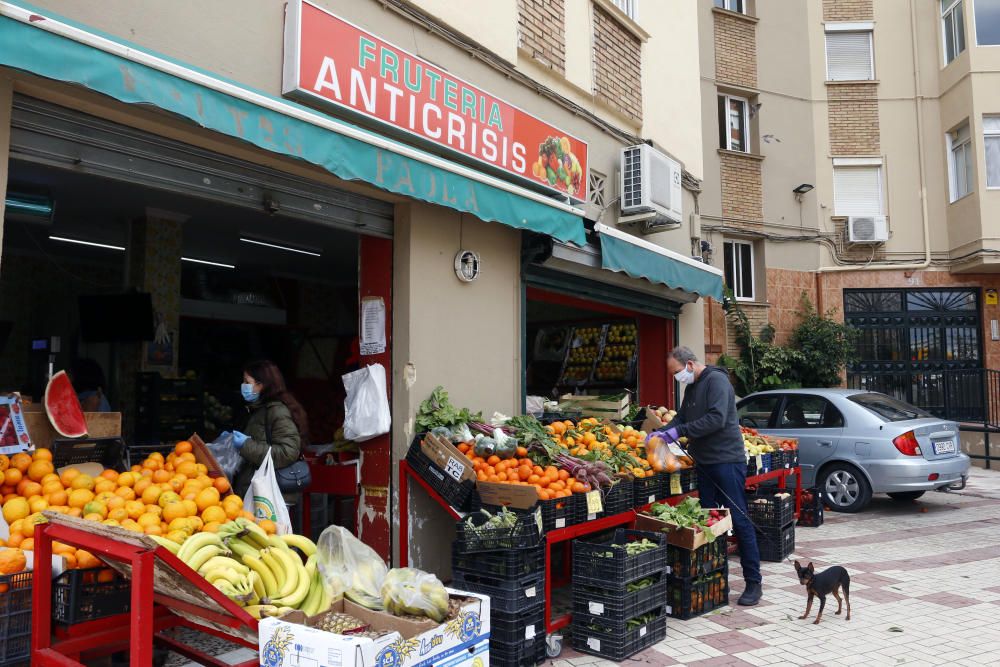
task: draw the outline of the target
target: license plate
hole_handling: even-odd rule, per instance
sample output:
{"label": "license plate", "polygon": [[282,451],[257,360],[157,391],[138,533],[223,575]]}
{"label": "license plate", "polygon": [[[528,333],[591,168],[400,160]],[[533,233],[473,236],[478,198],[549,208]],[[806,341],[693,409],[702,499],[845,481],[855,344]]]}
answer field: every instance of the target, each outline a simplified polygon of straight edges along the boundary
{"label": "license plate", "polygon": [[933,443],[933,450],[936,455],[947,454],[952,454],[956,452],[955,442],[951,440],[946,441],[936,442]]}

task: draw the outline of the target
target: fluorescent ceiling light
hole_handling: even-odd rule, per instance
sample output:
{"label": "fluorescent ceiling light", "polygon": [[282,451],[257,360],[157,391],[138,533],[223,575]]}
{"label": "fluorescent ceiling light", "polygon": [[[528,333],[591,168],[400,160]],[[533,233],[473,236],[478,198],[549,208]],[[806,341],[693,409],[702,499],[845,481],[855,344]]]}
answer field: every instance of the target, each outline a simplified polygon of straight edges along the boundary
{"label": "fluorescent ceiling light", "polygon": [[16,213],[44,218],[51,218],[54,206],[52,202],[49,198],[45,197],[13,193],[9,193],[5,198],[5,207],[8,212]]}
{"label": "fluorescent ceiling light", "polygon": [[280,250],[302,254],[316,257],[320,257],[321,253],[319,252],[286,246],[264,241],[241,237],[239,241],[251,244],[263,246]]}
{"label": "fluorescent ceiling light", "polygon": [[230,269],[235,269],[235,265],[224,263],[194,258],[186,257],[181,257],[182,261],[212,266]]}
{"label": "fluorescent ceiling light", "polygon": [[125,252],[126,248],[125,247],[101,243],[55,236],[50,235],[48,238],[51,240],[61,242],[88,246]]}

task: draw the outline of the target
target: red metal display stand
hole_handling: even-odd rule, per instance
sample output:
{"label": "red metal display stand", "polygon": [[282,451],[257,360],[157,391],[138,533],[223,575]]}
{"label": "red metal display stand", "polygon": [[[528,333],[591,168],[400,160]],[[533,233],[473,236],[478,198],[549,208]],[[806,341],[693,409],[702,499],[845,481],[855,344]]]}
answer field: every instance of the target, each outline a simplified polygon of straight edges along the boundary
{"label": "red metal display stand", "polygon": [[[552,604],[554,584],[568,584],[567,572],[561,573],[566,581],[554,582],[552,570],[552,547],[557,544],[619,526],[634,525],[638,511],[634,509],[622,513],[547,532],[545,536],[545,620],[547,633],[552,634],[569,625],[572,618],[570,613],[552,619]],[[408,567],[409,485],[410,480],[417,482],[442,509],[457,521],[464,516],[449,504],[403,460],[399,464],[400,514],[399,521],[400,567]],[[754,486],[766,481],[777,480],[777,487],[782,490],[787,489],[787,478],[791,475],[796,475],[795,492],[795,515],[797,519],[801,508],[801,497],[802,489],[800,467],[781,469],[747,478],[746,486]],[[676,505],[689,496],[697,497],[697,490],[685,494],[667,497],[657,502]],[[571,558],[569,554],[566,559],[567,569]],[[638,509],[640,511],[648,509],[648,505]]]}
{"label": "red metal display stand", "polygon": [[[165,548],[118,540],[66,523],[37,524],[35,534],[31,652],[33,666],[83,666],[82,660],[128,650],[131,665],[152,665],[154,642],[202,664],[221,667],[228,664],[163,634],[167,629],[182,627],[198,630],[256,650],[257,644],[249,639],[257,634],[257,621],[184,564]],[[54,540],[90,551],[115,567],[126,566],[130,569],[131,591],[131,612],[76,625],[53,636],[51,548]],[[158,560],[161,568],[175,570],[174,575],[185,578],[187,587],[204,595],[215,608],[213,609],[158,592],[153,583]],[[260,663],[256,658],[236,667],[254,667]]]}

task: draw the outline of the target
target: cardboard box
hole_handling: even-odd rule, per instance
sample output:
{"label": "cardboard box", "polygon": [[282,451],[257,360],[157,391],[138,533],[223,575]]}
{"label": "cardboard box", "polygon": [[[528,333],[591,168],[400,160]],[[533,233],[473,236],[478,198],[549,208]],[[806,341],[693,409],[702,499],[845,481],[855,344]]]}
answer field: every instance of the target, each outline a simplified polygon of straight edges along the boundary
{"label": "cardboard box", "polygon": [[421,441],[421,450],[432,462],[447,474],[460,483],[467,480],[476,481],[476,475],[471,460],[457,449],[449,440],[428,432]]}
{"label": "cardboard box", "polygon": [[[667,541],[671,545],[689,550],[693,550],[705,545],[708,541],[703,531],[696,533],[693,528],[682,528],[647,514],[638,514],[636,521],[636,530],[640,530],[667,533]],[[724,535],[732,528],[732,520],[729,509],[723,508],[716,508],[725,517],[708,529],[719,539],[724,539]]]}
{"label": "cardboard box", "polygon": [[578,411],[585,417],[593,417],[620,420],[629,412],[630,396],[626,393],[623,397],[615,401],[601,400],[599,396],[578,396],[567,394],[560,397],[560,408],[564,411],[573,412]]}
{"label": "cardboard box", "polygon": [[[30,408],[25,405],[24,418],[27,431],[35,448],[51,448],[53,440],[62,438],[53,429],[47,415],[41,411],[41,405],[33,404]],[[120,437],[122,433],[122,414],[117,412],[99,413],[90,413],[85,412],[84,416],[87,427],[89,438],[99,438]]]}
{"label": "cardboard box", "polygon": [[535,487],[528,485],[519,485],[496,482],[478,482],[476,486],[483,505],[496,506],[504,506],[512,508],[525,510],[530,509],[536,505],[539,498]]}
{"label": "cardboard box", "polygon": [[269,667],[412,667],[445,666],[449,667],[472,666],[478,657],[483,665],[488,665],[489,597],[448,589],[451,596],[467,599],[457,617],[440,625],[431,621],[399,618],[385,612],[372,611],[343,600],[333,606],[332,611],[342,611],[358,618],[378,631],[387,631],[388,635],[375,639],[328,633],[312,626],[321,619],[323,615],[307,618],[300,612],[293,612],[281,618],[266,618],[259,622],[260,663]]}

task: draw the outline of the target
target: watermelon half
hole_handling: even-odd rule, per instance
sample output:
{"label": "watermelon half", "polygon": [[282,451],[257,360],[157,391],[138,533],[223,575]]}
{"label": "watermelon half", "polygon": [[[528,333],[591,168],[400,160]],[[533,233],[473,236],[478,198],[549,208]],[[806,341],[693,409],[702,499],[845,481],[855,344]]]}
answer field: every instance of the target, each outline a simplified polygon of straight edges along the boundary
{"label": "watermelon half", "polygon": [[58,371],[49,381],[45,390],[44,407],[49,420],[54,430],[61,436],[67,438],[75,438],[87,435],[87,426],[80,402],[68,376],[65,371]]}

